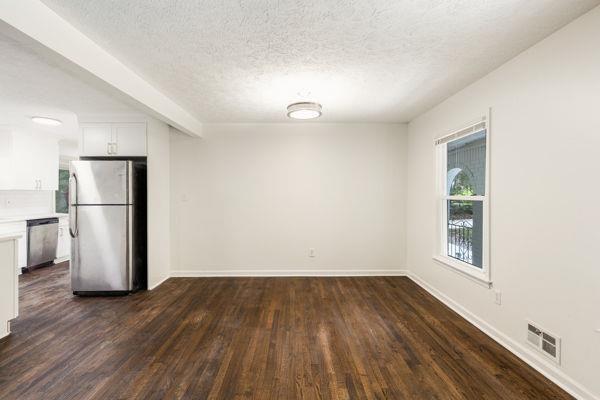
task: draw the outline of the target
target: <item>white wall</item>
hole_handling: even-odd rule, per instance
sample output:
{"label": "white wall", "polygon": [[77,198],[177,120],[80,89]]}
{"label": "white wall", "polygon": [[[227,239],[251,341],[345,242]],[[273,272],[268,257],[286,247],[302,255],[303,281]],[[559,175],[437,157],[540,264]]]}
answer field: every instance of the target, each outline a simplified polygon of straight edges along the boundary
{"label": "white wall", "polygon": [[75,160],[79,158],[79,144],[78,140],[70,140],[59,140],[59,163],[61,169],[68,169],[71,161]]}
{"label": "white wall", "polygon": [[[594,331],[600,328],[600,263],[595,251],[600,243],[599,173],[600,169],[600,8],[596,8],[495,71],[410,123],[409,130],[407,221],[408,268],[414,275],[460,309],[525,357],[583,398],[600,395],[600,333]],[[435,248],[434,138],[450,132],[484,115],[488,107],[492,108],[491,140],[491,268],[494,289],[502,292],[502,306],[494,305],[494,292],[432,261]],[[532,320],[563,339],[562,365],[554,368],[551,362],[535,355],[525,343],[526,320]]]}
{"label": "white wall", "polygon": [[55,191],[11,191],[0,191],[0,217],[23,216],[28,216],[38,214],[51,214],[55,212],[54,205]]}
{"label": "white wall", "polygon": [[[172,267],[174,275],[192,275],[263,274],[267,275],[370,274],[390,274],[405,269],[404,203],[406,148],[406,125],[381,125],[292,123],[288,124],[228,124],[204,125],[204,139],[195,139],[181,135],[173,135],[171,142],[172,224]],[[309,257],[309,248],[315,248],[315,258]]]}
{"label": "white wall", "polygon": [[169,277],[170,272],[170,151],[169,126],[149,116],[147,122],[148,144],[147,173],[148,189],[148,284],[149,288],[153,288]]}

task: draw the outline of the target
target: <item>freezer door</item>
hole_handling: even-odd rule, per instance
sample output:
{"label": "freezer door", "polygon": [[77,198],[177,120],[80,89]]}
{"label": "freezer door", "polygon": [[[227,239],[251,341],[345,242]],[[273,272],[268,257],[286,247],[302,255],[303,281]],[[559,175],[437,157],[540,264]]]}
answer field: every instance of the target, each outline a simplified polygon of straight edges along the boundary
{"label": "freezer door", "polygon": [[131,290],[130,252],[131,234],[130,226],[132,206],[76,206],[77,219],[76,234],[72,239],[71,277],[73,291],[124,291]]}
{"label": "freezer door", "polygon": [[131,183],[130,173],[132,169],[130,161],[72,161],[70,169],[70,204],[87,205],[118,204],[130,204],[129,189]]}

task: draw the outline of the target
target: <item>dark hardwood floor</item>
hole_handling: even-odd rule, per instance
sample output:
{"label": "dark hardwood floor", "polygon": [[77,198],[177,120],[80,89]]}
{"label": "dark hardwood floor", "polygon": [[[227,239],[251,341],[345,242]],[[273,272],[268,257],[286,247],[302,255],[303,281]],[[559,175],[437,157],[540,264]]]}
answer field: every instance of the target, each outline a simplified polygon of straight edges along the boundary
{"label": "dark hardwood floor", "polygon": [[567,399],[568,395],[406,278],[397,277],[346,278],[173,278],[154,290],[120,298],[77,298],[69,292],[68,265],[62,264],[21,276],[20,317],[14,321],[12,335],[0,341],[0,398],[5,399],[273,399]]}

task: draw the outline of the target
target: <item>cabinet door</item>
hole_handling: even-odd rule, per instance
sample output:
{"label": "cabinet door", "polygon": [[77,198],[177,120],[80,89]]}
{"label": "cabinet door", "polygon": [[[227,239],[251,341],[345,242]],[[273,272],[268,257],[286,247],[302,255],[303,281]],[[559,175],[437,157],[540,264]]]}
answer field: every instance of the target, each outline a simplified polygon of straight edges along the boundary
{"label": "cabinet door", "polygon": [[147,156],[146,141],[146,123],[118,123],[112,125],[112,139],[115,144],[116,142],[116,155],[121,156]]}
{"label": "cabinet door", "polygon": [[13,240],[0,241],[0,264],[2,267],[0,270],[0,337],[4,337],[8,334],[6,322],[16,317],[18,313],[18,282],[17,275],[14,268],[15,262],[15,251],[14,247],[17,243]]}
{"label": "cabinet door", "polygon": [[38,155],[43,149],[46,141],[42,139],[40,135],[28,132],[19,131],[13,133],[12,162],[12,167],[10,171],[12,178],[11,190],[39,190],[39,177],[40,167],[38,164]]}
{"label": "cabinet door", "polygon": [[15,167],[13,163],[13,133],[11,127],[1,126],[0,124],[0,169],[3,173],[0,173],[0,190],[9,190],[13,189],[14,176],[13,172]]}
{"label": "cabinet door", "polygon": [[112,140],[112,133],[111,124],[107,123],[100,123],[96,124],[81,124],[81,141],[80,156],[111,156],[109,147]]}
{"label": "cabinet door", "polygon": [[66,260],[70,258],[70,237],[68,231],[68,224],[63,224],[62,218],[59,223],[58,234],[57,250],[56,259],[62,261]]}
{"label": "cabinet door", "polygon": [[0,190],[57,190],[58,184],[59,149],[57,139],[44,133],[23,131],[17,129],[8,133],[0,131],[0,144],[4,145],[0,151],[0,167],[4,168],[5,172],[0,180]]}
{"label": "cabinet door", "polygon": [[26,221],[18,221],[20,222],[0,223],[0,236],[5,235],[17,235],[21,236],[17,240],[17,263],[18,271],[20,274],[20,268],[26,266],[27,258],[27,242]]}
{"label": "cabinet door", "polygon": [[54,191],[58,190],[59,159],[59,149],[58,142],[50,140],[43,144],[43,150],[38,153],[36,157],[37,172],[39,183],[39,190],[49,190]]}

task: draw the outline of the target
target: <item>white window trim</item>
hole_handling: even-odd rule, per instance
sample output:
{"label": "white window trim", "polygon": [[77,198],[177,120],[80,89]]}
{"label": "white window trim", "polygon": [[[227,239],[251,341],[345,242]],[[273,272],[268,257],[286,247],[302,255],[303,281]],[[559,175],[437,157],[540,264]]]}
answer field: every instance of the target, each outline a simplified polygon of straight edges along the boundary
{"label": "white window trim", "polygon": [[[491,146],[490,109],[487,114],[474,123],[435,140],[436,164],[435,168],[436,176],[436,199],[438,236],[436,250],[433,259],[438,262],[463,275],[473,279],[490,287],[492,283],[490,264],[490,214],[489,210],[490,194],[490,150]],[[486,155],[485,178],[485,196],[447,196],[447,179],[446,175],[447,163],[447,143],[486,129]],[[447,255],[447,200],[458,200],[481,201],[483,205],[483,244],[482,269]]]}

